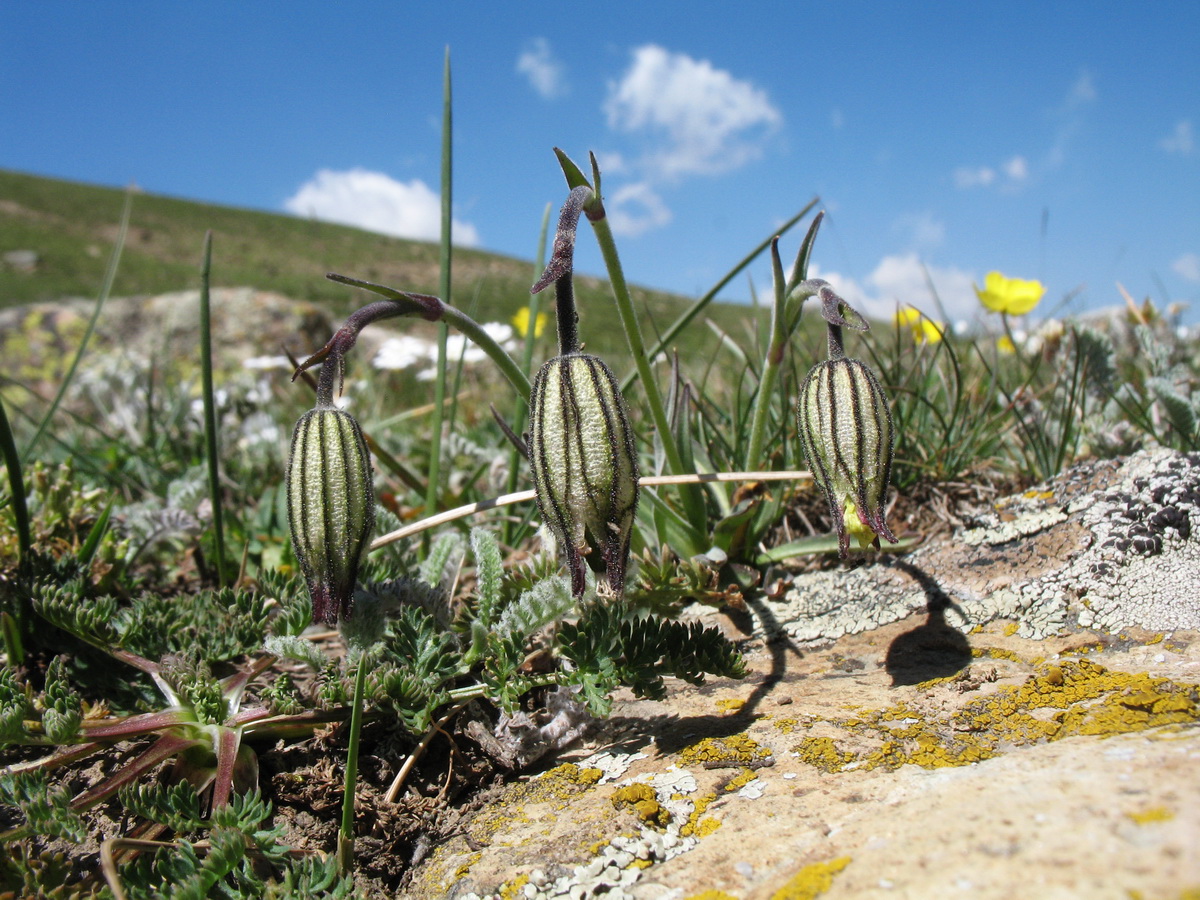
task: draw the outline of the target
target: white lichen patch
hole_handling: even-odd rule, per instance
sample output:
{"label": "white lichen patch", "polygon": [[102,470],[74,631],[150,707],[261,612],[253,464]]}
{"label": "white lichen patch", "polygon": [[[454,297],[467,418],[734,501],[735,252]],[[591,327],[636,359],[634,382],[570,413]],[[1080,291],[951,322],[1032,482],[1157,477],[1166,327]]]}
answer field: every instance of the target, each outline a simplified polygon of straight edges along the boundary
{"label": "white lichen patch", "polygon": [[804,574],[779,600],[767,600],[762,627],[767,636],[784,634],[802,645],[819,644],[895,622],[923,609],[942,608],[946,623],[964,632],[996,619],[1015,620],[1021,638],[1043,638],[1076,626],[1114,632],[1134,626],[1150,630],[1200,629],[1200,473],[1200,454],[1144,450],[1120,462],[1086,463],[1035,489],[1003,500],[973,516],[969,527],[900,559],[883,555],[858,567]]}
{"label": "white lichen patch", "polygon": [[969,546],[995,546],[1043,532],[1055,525],[1067,519],[1067,513],[1059,509],[1049,509],[1029,512],[1011,519],[1001,519],[997,524],[967,529],[960,536],[962,541]]}
{"label": "white lichen patch", "polygon": [[[656,801],[670,816],[665,827],[657,828],[642,823],[636,835],[617,835],[586,864],[575,866],[571,872],[553,877],[540,870],[534,870],[520,888],[521,894],[508,894],[535,900],[550,900],[554,898],[584,898],[602,896],[609,900],[634,900],[633,887],[649,869],[689,851],[698,845],[699,838],[680,834],[696,810],[696,801],[690,796],[697,791],[697,781],[690,771],[673,766],[662,773],[646,773],[620,782],[618,786],[645,784],[653,788]],[[464,895],[462,900],[501,900],[502,894],[498,892],[484,895],[472,893]],[[581,765],[589,765],[606,754],[598,754]]]}
{"label": "white lichen patch", "polygon": [[749,800],[756,800],[763,796],[767,786],[765,781],[760,778],[757,778],[742,786],[736,793],[739,798]]}
{"label": "white lichen patch", "polygon": [[607,751],[602,751],[589,756],[578,764],[582,768],[588,768],[599,769],[603,774],[596,784],[606,784],[624,776],[633,763],[639,760],[647,758],[647,753],[614,753]]}

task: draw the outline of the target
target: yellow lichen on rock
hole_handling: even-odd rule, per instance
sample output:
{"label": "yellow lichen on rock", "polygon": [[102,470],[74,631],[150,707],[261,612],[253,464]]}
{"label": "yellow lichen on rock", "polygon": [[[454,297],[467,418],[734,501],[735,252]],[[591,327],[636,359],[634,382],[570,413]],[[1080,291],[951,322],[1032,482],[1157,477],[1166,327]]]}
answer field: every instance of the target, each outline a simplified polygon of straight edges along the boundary
{"label": "yellow lichen on rock", "polygon": [[653,827],[665,827],[671,820],[671,812],[662,806],[653,787],[644,783],[634,783],[617,789],[611,798],[614,808],[631,810],[645,823]]}
{"label": "yellow lichen on rock", "polygon": [[[970,705],[956,717],[955,727],[991,733],[998,742],[1025,743],[1042,739],[1055,740],[1074,735],[1107,736],[1144,730],[1165,725],[1188,723],[1200,718],[1197,686],[1175,684],[1167,679],[1110,670],[1089,660],[1079,659],[1045,667],[1022,684]],[[1033,711],[1059,710],[1049,717],[1033,716]]]}
{"label": "yellow lichen on rock", "polygon": [[1144,825],[1161,822],[1171,821],[1175,817],[1175,813],[1163,806],[1157,806],[1139,811],[1126,813],[1127,817],[1136,824],[1140,825]]}
{"label": "yellow lichen on rock", "polygon": [[813,900],[832,887],[834,877],[849,865],[852,858],[845,856],[827,862],[815,863],[805,867],[797,873],[781,888],[772,895],[772,900]]}
{"label": "yellow lichen on rock", "polygon": [[734,792],[739,790],[744,786],[757,778],[757,773],[753,770],[745,767],[741,772],[727,783],[723,789],[727,792]]}
{"label": "yellow lichen on rock", "polygon": [[521,874],[511,881],[507,882],[500,886],[499,891],[500,900],[518,900],[524,896],[523,887],[530,882],[529,874]]}
{"label": "yellow lichen on rock", "polygon": [[810,737],[804,739],[796,746],[795,751],[801,760],[827,773],[839,772],[855,758],[854,754],[840,749],[831,737]]}
{"label": "yellow lichen on rock", "polygon": [[709,794],[697,798],[694,803],[693,810],[688,819],[680,828],[680,836],[685,837],[703,838],[711,834],[720,828],[721,824],[720,820],[712,816],[705,815],[708,808],[717,797],[713,794]]}
{"label": "yellow lichen on rock", "polygon": [[[836,773],[851,767],[865,769],[892,769],[911,764],[927,768],[961,766],[991,758],[1010,748],[1082,735],[1102,737],[1200,721],[1200,688],[1146,675],[1110,670],[1090,660],[1071,658],[1051,664],[1041,663],[1023,683],[997,690],[970,703],[946,717],[930,715],[926,707],[903,701],[885,709],[861,710],[855,718],[828,720],[846,733],[852,749],[830,737],[807,737],[793,749],[801,760],[825,772]],[[916,686],[924,693],[941,687],[947,679],[937,679]],[[854,748],[855,738],[868,742],[866,748]]]}
{"label": "yellow lichen on rock", "polygon": [[726,737],[708,737],[680,751],[680,764],[685,766],[690,765],[700,765],[710,768],[725,766],[756,766],[769,765],[773,757],[772,750],[744,734],[739,734]]}

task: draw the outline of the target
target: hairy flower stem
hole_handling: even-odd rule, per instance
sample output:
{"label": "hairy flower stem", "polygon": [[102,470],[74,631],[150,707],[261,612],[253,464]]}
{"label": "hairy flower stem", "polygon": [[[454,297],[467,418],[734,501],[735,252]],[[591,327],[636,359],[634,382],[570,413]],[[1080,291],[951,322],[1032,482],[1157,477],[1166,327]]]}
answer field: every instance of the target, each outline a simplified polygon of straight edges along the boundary
{"label": "hairy flower stem", "polygon": [[[324,347],[301,363],[296,374],[332,357],[335,364],[329,375],[328,400],[331,404],[335,383],[332,379],[337,376],[336,385],[340,387],[345,355],[353,346],[362,329],[375,321],[400,316],[421,318],[431,322],[444,321],[463,334],[491,358],[518,392],[527,398],[530,388],[529,378],[507,352],[470,316],[434,296],[401,291],[331,272],[327,277],[336,282],[368,290],[388,299],[369,304],[352,314]],[[318,381],[318,403],[322,402],[322,385]]]}

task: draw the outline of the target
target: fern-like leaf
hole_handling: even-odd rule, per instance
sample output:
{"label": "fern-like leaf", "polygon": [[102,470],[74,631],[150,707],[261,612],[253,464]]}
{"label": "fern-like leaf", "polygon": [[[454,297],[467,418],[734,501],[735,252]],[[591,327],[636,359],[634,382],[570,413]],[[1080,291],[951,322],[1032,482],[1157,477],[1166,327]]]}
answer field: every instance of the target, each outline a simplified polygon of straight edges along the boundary
{"label": "fern-like leaf", "polygon": [[476,561],[478,606],[475,619],[489,629],[501,604],[503,581],[503,563],[498,543],[492,533],[482,528],[474,528],[471,533],[471,546]]}
{"label": "fern-like leaf", "polygon": [[0,667],[0,745],[14,741],[26,735],[23,721],[32,718],[33,710],[29,695],[24,686],[17,681],[14,671],[7,666]]}
{"label": "fern-like leaf", "polygon": [[62,656],[56,656],[51,662],[47,669],[45,688],[42,700],[44,708],[42,719],[44,731],[48,739],[56,744],[67,744],[78,736],[82,719],[82,700],[70,687],[66,675],[66,659]]}
{"label": "fern-like leaf", "polygon": [[9,839],[34,834],[60,838],[78,843],[86,838],[86,830],[81,819],[70,807],[71,796],[63,784],[51,786],[45,773],[41,771],[24,771],[0,774],[0,805],[15,807],[25,819],[25,824],[7,833]]}
{"label": "fern-like leaf", "polygon": [[189,783],[182,781],[171,786],[131,784],[120,789],[118,796],[121,804],[130,815],[165,825],[178,834],[184,834],[199,829],[204,823],[199,795]]}
{"label": "fern-like leaf", "polygon": [[1189,450],[1196,440],[1197,414],[1191,401],[1180,393],[1174,383],[1166,378],[1156,377],[1148,380],[1147,385],[1156,399],[1163,407],[1172,426],[1181,439],[1181,447]]}
{"label": "fern-like leaf", "polygon": [[538,583],[522,593],[517,601],[504,609],[496,626],[496,631],[501,634],[518,636],[527,638],[543,627],[561,618],[573,608],[574,601],[569,584],[563,576],[554,576]]}
{"label": "fern-like leaf", "polygon": [[35,611],[50,623],[95,646],[109,648],[116,646],[120,637],[115,624],[118,611],[117,599],[107,595],[96,598],[86,598],[82,583],[69,582],[65,584],[40,583],[35,585],[32,598]]}

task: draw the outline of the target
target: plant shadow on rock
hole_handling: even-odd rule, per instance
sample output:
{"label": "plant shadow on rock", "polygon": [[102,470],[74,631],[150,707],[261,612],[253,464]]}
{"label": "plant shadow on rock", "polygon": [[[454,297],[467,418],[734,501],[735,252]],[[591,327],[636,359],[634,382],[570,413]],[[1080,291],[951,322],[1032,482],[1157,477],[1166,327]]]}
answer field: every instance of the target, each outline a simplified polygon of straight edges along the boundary
{"label": "plant shadow on rock", "polygon": [[973,658],[970,644],[961,632],[946,623],[945,616],[947,609],[953,608],[961,612],[932,576],[907,561],[895,560],[893,565],[917,581],[927,596],[927,618],[924,623],[896,637],[889,646],[885,660],[885,669],[892,679],[892,686],[914,685],[934,679],[955,675],[969,665]]}
{"label": "plant shadow on rock", "polygon": [[[660,714],[651,718],[615,716],[609,718],[605,730],[616,738],[610,738],[606,746],[611,752],[636,753],[652,741],[663,754],[676,753],[706,738],[724,738],[743,733],[758,719],[757,708],[776,686],[787,681],[787,655],[789,651],[799,658],[803,656],[799,648],[789,639],[767,605],[750,596],[746,596],[746,610],[728,608],[724,610],[734,628],[747,637],[757,634],[769,635],[766,645],[771,660],[769,672],[761,675],[751,672],[742,683],[753,684],[753,689],[737,712],[684,716]],[[715,682],[698,688],[698,693],[702,695],[727,688],[729,683]],[[807,677],[801,673],[791,679]]]}

